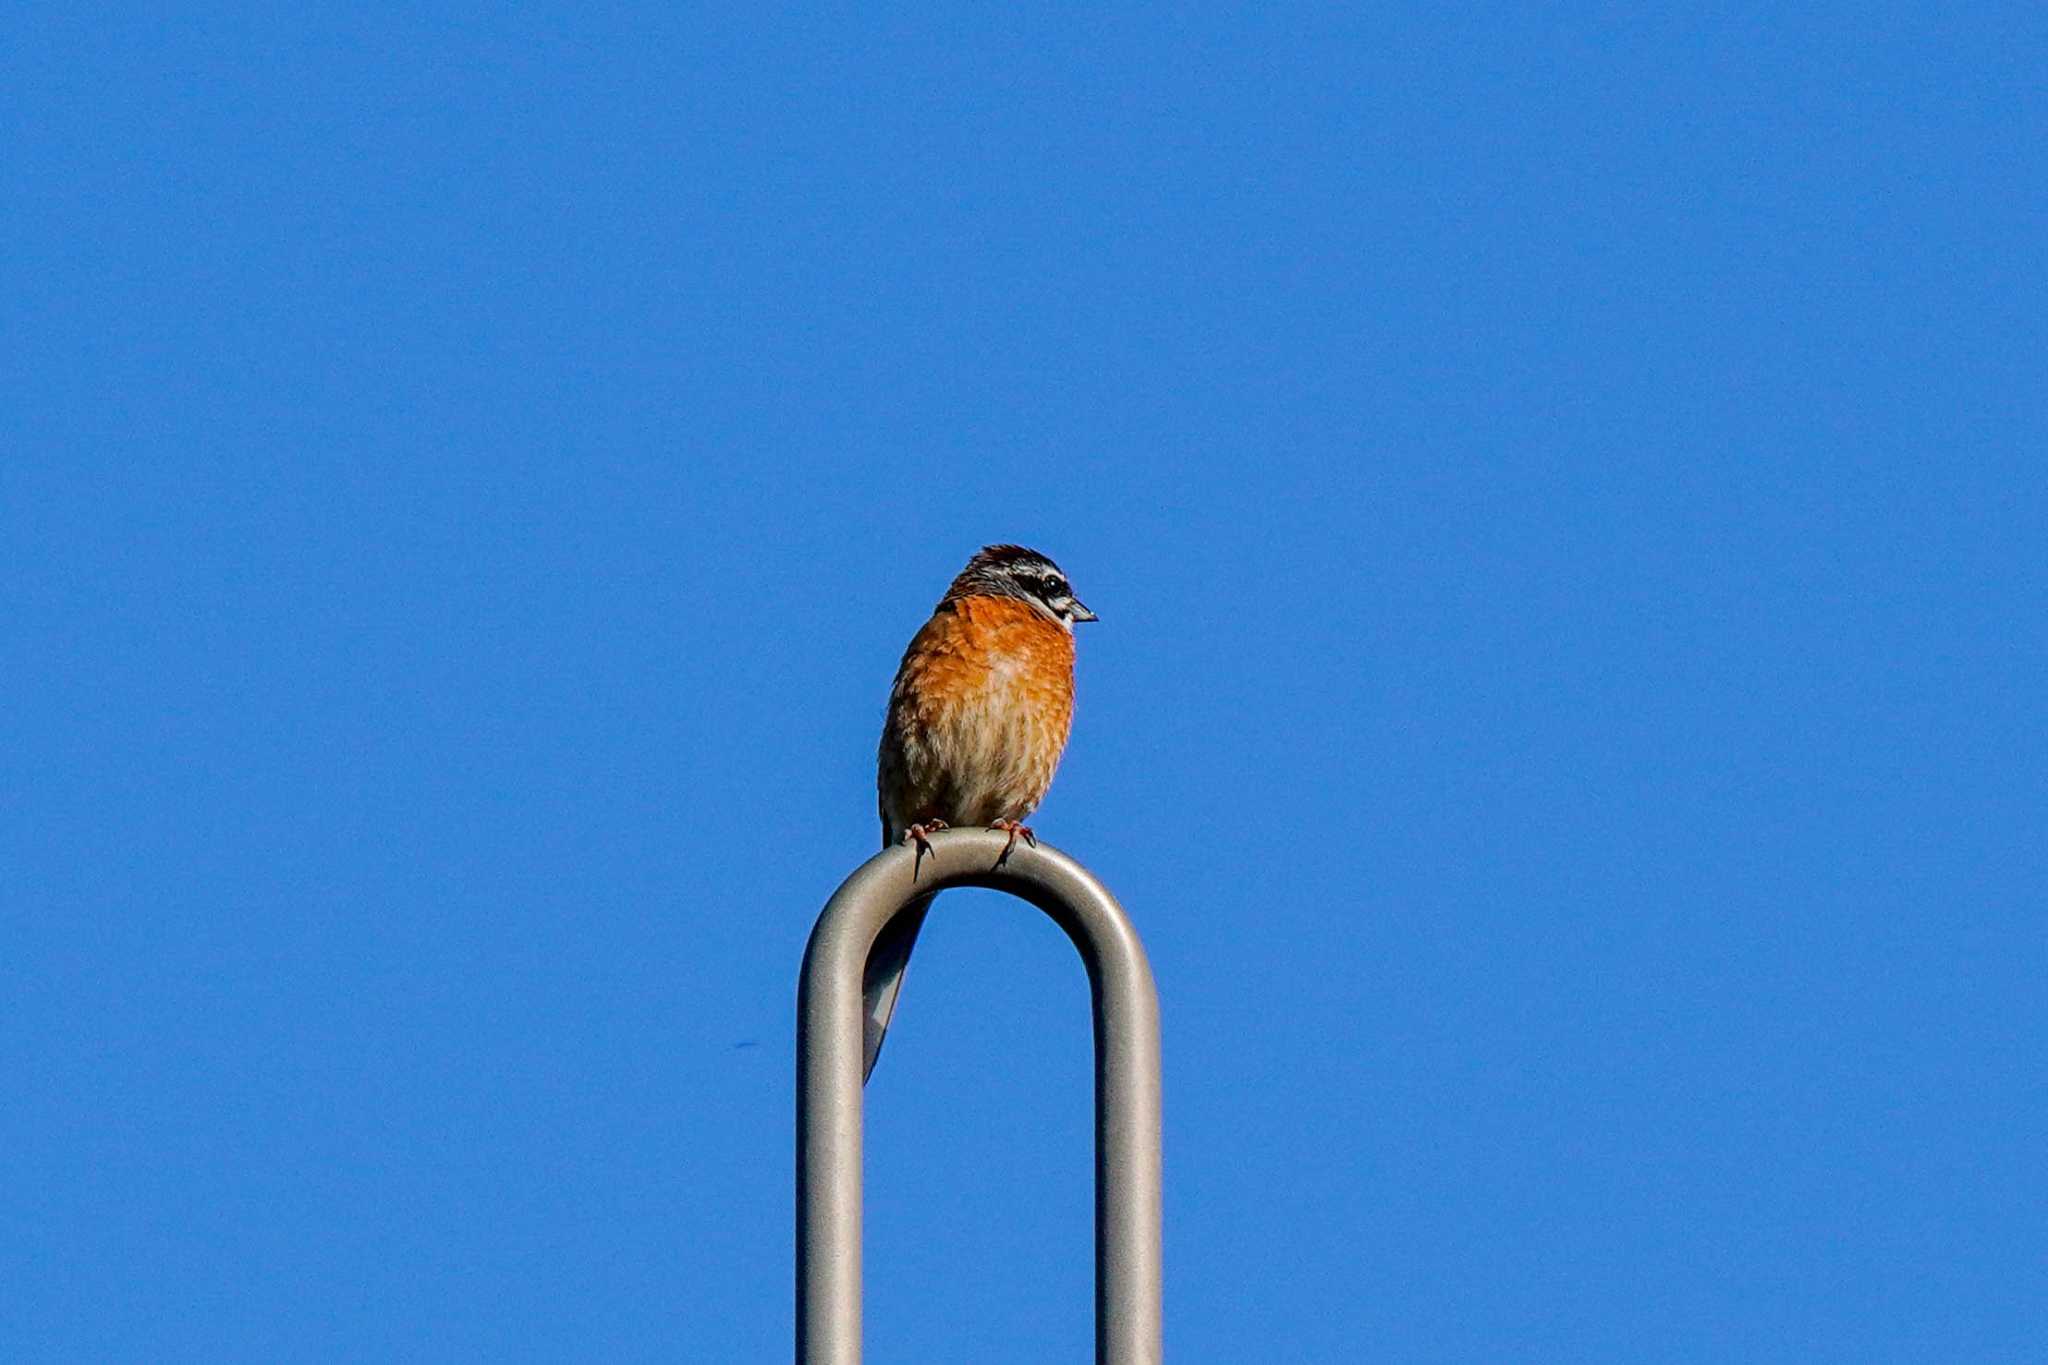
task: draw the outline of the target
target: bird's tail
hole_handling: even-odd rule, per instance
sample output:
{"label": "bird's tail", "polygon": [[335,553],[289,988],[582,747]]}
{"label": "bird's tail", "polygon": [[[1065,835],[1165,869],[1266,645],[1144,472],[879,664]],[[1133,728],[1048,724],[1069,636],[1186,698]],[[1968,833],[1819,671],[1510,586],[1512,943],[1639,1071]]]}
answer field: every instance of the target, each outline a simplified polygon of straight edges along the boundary
{"label": "bird's tail", "polygon": [[885,926],[874,943],[864,973],[864,1052],[863,1083],[871,1075],[893,1013],[914,944],[936,893],[934,891],[911,903]]}

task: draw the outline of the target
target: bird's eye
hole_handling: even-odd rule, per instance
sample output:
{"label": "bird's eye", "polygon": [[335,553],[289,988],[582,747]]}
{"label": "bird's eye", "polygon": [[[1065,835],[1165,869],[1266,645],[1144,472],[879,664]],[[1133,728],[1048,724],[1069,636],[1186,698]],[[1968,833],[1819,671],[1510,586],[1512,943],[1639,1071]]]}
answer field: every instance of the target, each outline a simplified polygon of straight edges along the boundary
{"label": "bird's eye", "polygon": [[1042,580],[1043,590],[1048,597],[1058,597],[1066,595],[1069,587],[1064,580],[1057,576],[1049,575]]}

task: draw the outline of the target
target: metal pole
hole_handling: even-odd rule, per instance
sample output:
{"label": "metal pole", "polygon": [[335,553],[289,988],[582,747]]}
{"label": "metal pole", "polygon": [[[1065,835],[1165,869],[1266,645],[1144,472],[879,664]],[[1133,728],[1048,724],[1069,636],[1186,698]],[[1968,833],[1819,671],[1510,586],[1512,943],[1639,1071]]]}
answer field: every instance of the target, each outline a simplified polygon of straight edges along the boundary
{"label": "metal pole", "polygon": [[854,872],[831,897],[817,921],[806,951],[799,988],[797,1186],[797,1360],[800,1365],[859,1365],[861,1355],[862,1097],[862,977],[869,951],[884,925],[918,896],[947,887],[980,886],[1008,892],[1031,902],[1056,921],[1076,945],[1090,979],[1094,1023],[1096,1128],[1096,1358],[1099,1365],[1159,1365],[1162,1359],[1160,1068],[1157,999],[1143,947],[1130,922],[1109,892],[1079,864],[1046,845],[1017,844],[1000,867],[1006,835],[980,828],[940,832],[913,882],[914,851],[901,847],[883,851]]}

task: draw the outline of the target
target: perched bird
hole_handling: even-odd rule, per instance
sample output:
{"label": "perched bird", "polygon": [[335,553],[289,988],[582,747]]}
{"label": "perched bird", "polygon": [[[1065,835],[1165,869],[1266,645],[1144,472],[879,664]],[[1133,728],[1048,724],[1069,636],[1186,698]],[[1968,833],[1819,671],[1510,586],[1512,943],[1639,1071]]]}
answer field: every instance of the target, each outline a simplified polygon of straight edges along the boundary
{"label": "perched bird", "polygon": [[[1046,555],[1015,545],[991,545],[973,555],[907,648],[894,680],[879,749],[877,782],[883,847],[913,841],[921,864],[929,834],[950,825],[984,826],[1009,832],[1002,858],[1007,858],[1020,837],[1035,846],[1033,831],[1022,823],[1043,799],[1066,744],[1073,711],[1074,623],[1098,619],[1073,593],[1066,575]],[[914,943],[930,905],[929,896],[900,913],[876,940],[865,974],[865,1075],[872,1072]]]}

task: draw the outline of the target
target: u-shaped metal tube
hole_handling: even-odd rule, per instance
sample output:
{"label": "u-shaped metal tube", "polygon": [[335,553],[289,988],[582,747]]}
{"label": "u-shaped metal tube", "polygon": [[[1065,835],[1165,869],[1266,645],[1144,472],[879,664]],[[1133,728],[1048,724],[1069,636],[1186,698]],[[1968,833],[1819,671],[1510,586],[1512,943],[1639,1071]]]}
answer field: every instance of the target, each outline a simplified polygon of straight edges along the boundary
{"label": "u-shaped metal tube", "polygon": [[1058,923],[1078,949],[1090,980],[1094,1022],[1096,1143],[1096,1358],[1099,1365],[1158,1365],[1162,1358],[1161,1087],[1157,997],[1142,942],[1114,897],[1085,868],[1053,848],[1018,843],[999,867],[1007,835],[981,828],[939,832],[913,881],[914,851],[903,846],[883,851],[855,871],[828,900],[809,939],[799,986],[797,1056],[797,1360],[800,1365],[858,1365],[861,1358],[863,974],[870,950],[885,924],[920,896],[949,887],[978,886],[1009,892],[1036,905]]}

